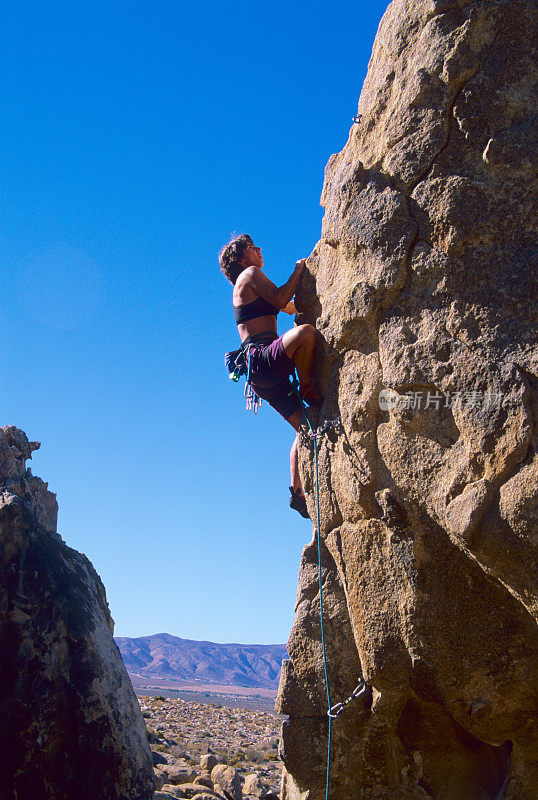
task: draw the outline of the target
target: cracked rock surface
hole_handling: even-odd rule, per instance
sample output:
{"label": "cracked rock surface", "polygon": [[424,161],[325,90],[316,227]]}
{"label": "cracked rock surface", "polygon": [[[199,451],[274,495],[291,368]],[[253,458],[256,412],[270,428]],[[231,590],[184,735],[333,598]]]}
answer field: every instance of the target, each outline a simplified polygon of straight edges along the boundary
{"label": "cracked rock surface", "polygon": [[113,624],[102,583],[87,557],[68,547],[56,532],[57,502],[44,481],[32,475],[25,462],[40,443],[29,442],[23,431],[11,425],[0,429],[0,797],[16,800],[105,800],[148,800],[153,797],[154,783],[152,760],[142,715],[113,636]]}
{"label": "cracked rock surface", "polygon": [[[330,795],[340,799],[531,800],[538,795],[538,733],[537,729],[538,353],[536,346],[536,130],[538,116],[536,82],[537,5],[529,0],[393,0],[380,24],[359,104],[360,123],[353,125],[345,148],[328,161],[322,198],[325,211],[321,239],[307,262],[308,269],[297,296],[298,321],[314,323],[318,331],[317,372],[325,398],[319,420],[342,418],[343,432],[325,434],[319,452],[322,570],[329,684],[333,703],[348,697],[362,672],[371,689],[334,722]],[[276,709],[290,718],[283,725],[281,755],[285,763],[281,800],[322,800],[325,796],[327,723],[317,577],[317,547],[312,543],[303,550],[294,621]],[[311,518],[316,518],[312,443],[305,436],[300,447],[301,469]]]}

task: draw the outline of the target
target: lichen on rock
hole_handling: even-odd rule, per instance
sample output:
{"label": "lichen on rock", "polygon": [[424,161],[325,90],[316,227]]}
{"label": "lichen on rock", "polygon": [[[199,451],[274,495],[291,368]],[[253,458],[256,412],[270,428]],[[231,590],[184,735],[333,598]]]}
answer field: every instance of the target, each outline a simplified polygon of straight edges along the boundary
{"label": "lichen on rock", "polygon": [[102,583],[88,558],[67,546],[56,531],[57,507],[55,495],[48,491],[47,484],[32,475],[24,463],[39,446],[13,425],[0,428],[0,796],[17,800],[96,800],[148,800],[153,796],[154,784],[151,755],[141,711],[113,637],[113,624]]}
{"label": "lichen on rock", "polygon": [[[360,121],[352,127],[347,144],[327,165],[322,200],[325,210],[321,239],[307,262],[308,271],[296,296],[300,322],[314,323],[319,331],[316,370],[326,398],[319,419],[342,418],[343,433],[326,435],[319,446],[321,534],[329,681],[335,703],[350,694],[360,669],[372,689],[333,724],[331,796],[344,800],[433,798],[443,800],[530,800],[538,794],[537,676],[538,356],[536,345],[536,90],[537,5],[528,0],[393,0],[380,24],[359,104]],[[312,543],[303,550],[294,623],[280,685],[279,710],[289,716],[282,729],[283,800],[317,800],[325,797],[327,720],[319,624],[317,557]],[[301,471],[312,519],[315,509],[312,445],[305,436],[300,447]]]}

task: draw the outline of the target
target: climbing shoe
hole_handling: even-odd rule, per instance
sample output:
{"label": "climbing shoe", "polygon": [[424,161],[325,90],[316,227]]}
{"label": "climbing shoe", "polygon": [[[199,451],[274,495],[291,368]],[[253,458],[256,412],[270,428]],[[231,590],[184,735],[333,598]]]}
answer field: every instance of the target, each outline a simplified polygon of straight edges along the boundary
{"label": "climbing shoe", "polygon": [[300,395],[304,402],[311,406],[321,406],[323,402],[323,396],[315,386],[313,381],[309,381],[308,383],[305,383],[300,386],[299,391]]}
{"label": "climbing shoe", "polygon": [[294,490],[293,487],[289,487],[290,489],[291,497],[289,501],[290,508],[296,510],[301,516],[305,518],[309,518],[306,504],[306,500],[300,489]]}

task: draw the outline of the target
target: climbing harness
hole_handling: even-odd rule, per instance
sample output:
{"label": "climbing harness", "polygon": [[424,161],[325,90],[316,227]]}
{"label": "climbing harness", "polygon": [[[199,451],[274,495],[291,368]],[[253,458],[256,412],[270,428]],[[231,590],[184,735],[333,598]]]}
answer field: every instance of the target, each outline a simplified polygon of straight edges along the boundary
{"label": "climbing harness", "polygon": [[326,693],[327,697],[328,734],[325,800],[329,799],[332,734],[332,722],[345,711],[350,703],[366,691],[367,686],[362,676],[358,679],[358,684],[348,698],[331,706],[331,700],[328,674],[325,638],[323,603],[323,588],[321,564],[321,525],[319,495],[319,479],[318,442],[329,430],[338,433],[344,430],[340,419],[328,420],[314,432],[304,403],[298,391],[298,381],[295,376],[292,382],[301,402],[303,409],[303,413],[308,425],[310,438],[312,439],[314,447],[315,485],[316,515],[316,535],[318,555],[318,580],[320,599],[320,624]]}
{"label": "climbing harness", "polygon": [[250,383],[250,367],[251,363],[250,352],[250,347],[248,344],[247,347],[232,351],[225,354],[225,364],[229,372],[230,381],[238,382],[240,376],[245,374],[246,378],[244,393],[246,401],[246,407],[247,411],[252,410],[256,415],[262,404],[262,400],[257,394]]}
{"label": "climbing harness", "polygon": [[225,353],[225,365],[229,373],[229,377],[233,382],[237,382],[240,376],[246,373],[246,363],[244,357],[243,349],[236,350]]}

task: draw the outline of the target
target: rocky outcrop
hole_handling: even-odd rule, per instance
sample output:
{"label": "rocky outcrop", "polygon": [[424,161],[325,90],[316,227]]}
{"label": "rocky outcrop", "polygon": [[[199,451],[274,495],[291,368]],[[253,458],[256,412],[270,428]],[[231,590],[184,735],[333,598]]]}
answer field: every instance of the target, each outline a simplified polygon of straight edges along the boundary
{"label": "rocky outcrop", "polygon": [[[321,240],[308,260],[308,273],[298,294],[299,322],[313,322],[319,331],[317,369],[326,398],[319,419],[342,418],[343,433],[326,433],[320,444],[322,570],[329,682],[334,702],[349,696],[362,672],[371,689],[334,722],[330,796],[345,800],[371,798],[457,800],[530,800],[538,795],[537,661],[538,416],[535,284],[536,248],[536,77],[537,5],[529,0],[394,0],[381,21],[359,103],[360,120],[352,127],[346,147],[327,164],[322,200],[325,210]],[[308,545],[302,556],[295,619],[280,687],[278,710],[290,716],[283,726],[281,751],[284,761],[283,800],[325,798],[327,728],[315,545]],[[305,436],[299,451],[311,518],[315,512],[312,443]]]}
{"label": "rocky outcrop", "polygon": [[0,796],[17,800],[96,800],[147,800],[153,796],[154,783],[151,755],[140,709],[113,638],[113,627],[102,582],[86,557],[67,546],[56,532],[57,502],[45,483],[31,474],[24,464],[40,443],[30,442],[22,431],[12,426],[0,428]]}

